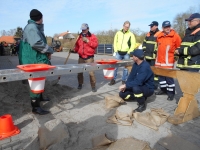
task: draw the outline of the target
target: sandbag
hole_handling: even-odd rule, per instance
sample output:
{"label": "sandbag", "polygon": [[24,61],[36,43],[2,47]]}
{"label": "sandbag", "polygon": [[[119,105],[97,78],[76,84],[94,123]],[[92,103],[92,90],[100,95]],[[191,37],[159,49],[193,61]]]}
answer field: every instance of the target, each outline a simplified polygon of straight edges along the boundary
{"label": "sandbag", "polygon": [[120,139],[110,145],[107,150],[151,150],[149,144],[146,142],[132,138],[123,138],[125,139]]}
{"label": "sandbag", "polygon": [[113,141],[109,140],[106,135],[107,134],[102,134],[104,135],[100,135],[96,137],[95,136],[92,140],[92,143],[94,148],[91,150],[106,150],[108,147]]}
{"label": "sandbag", "polygon": [[158,127],[167,121],[167,120],[169,116],[169,114],[165,112],[162,108],[153,108],[152,107],[151,112],[147,112],[139,113],[137,112],[133,113],[134,119],[139,123],[155,130],[158,130]]}
{"label": "sandbag", "polygon": [[117,107],[122,103],[124,103],[124,100],[122,99],[117,95],[112,95],[114,96],[106,96],[105,99],[105,104],[106,108],[113,108]]}
{"label": "sandbag", "polygon": [[125,106],[122,106],[118,107],[115,114],[109,118],[108,118],[107,122],[110,123],[118,124],[127,126],[131,126],[133,122],[132,116],[133,110],[131,107],[127,106],[123,105]]}
{"label": "sandbag", "polygon": [[165,112],[162,108],[158,109],[152,108],[151,111],[150,115],[151,115],[154,122],[155,122],[156,126],[159,126],[166,122],[168,117],[169,117],[169,114]]}
{"label": "sandbag", "polygon": [[158,130],[158,128],[153,120],[153,119],[150,114],[151,113],[145,112],[147,113],[143,113],[135,112],[134,114],[133,112],[134,119],[139,123],[152,129],[157,130]]}

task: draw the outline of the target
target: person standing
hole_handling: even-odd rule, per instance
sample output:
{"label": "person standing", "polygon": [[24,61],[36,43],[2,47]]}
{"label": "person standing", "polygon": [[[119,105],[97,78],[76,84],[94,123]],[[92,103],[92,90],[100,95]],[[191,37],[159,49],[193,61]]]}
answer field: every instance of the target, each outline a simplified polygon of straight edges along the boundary
{"label": "person standing", "polygon": [[185,35],[182,40],[181,46],[176,51],[175,49],[175,54],[179,56],[178,61],[176,67],[181,69],[182,70],[190,71],[195,72],[199,72],[200,68],[200,14],[198,13],[194,13],[188,18],[184,20],[188,22],[188,27],[185,32]]}
{"label": "person standing", "polygon": [[[157,43],[156,41],[157,37],[161,32],[160,30],[159,32],[158,25],[159,25],[157,21],[151,21],[153,22],[149,25],[150,27],[150,32],[148,32],[143,42],[142,46],[143,52],[144,50],[145,60],[151,65],[149,66],[153,66],[155,65],[155,61],[157,48]],[[156,90],[158,87],[158,76],[155,75],[154,78],[154,89]]]}
{"label": "person standing", "polygon": [[[158,35],[157,39],[158,47],[156,60],[155,65],[157,67],[170,69],[174,68],[174,61],[175,63],[174,57],[174,53],[176,49],[180,47],[181,42],[181,38],[180,37],[171,27],[170,21],[164,21],[162,24],[163,31]],[[167,94],[168,96],[167,100],[171,101],[174,99],[175,91],[175,86],[174,79],[170,77],[160,76],[159,77],[160,90],[154,94],[158,95]]]}
{"label": "person standing", "polygon": [[146,99],[154,93],[154,75],[150,67],[149,63],[144,60],[144,54],[143,50],[139,49],[137,49],[130,53],[133,55],[133,59],[134,63],[132,67],[132,69],[127,80],[125,84],[120,86],[119,89],[120,90],[119,95],[122,99],[126,100],[133,99],[137,100],[138,104],[139,104],[138,108],[133,111],[137,112],[141,112],[145,110],[146,109],[146,105],[145,103]]}
{"label": "person standing", "polygon": [[4,52],[4,46],[2,41],[0,44],[0,56],[3,56]]}
{"label": "person standing", "polygon": [[[47,42],[44,33],[43,21],[43,17],[42,13],[38,10],[33,8],[30,12],[30,19],[24,29],[23,36],[22,40],[20,41],[19,56],[18,54],[19,60],[20,65],[27,64],[36,64],[41,63],[46,64],[50,64],[51,53],[52,54],[53,53],[53,49],[49,46],[48,47]],[[49,101],[49,99],[44,99],[42,95],[43,94],[38,94],[32,93],[30,90],[30,95],[32,108],[32,112],[40,115],[44,115],[49,113],[49,111],[43,110],[40,106],[40,101]]]}
{"label": "person standing", "polygon": [[[78,37],[77,42],[76,40],[74,51],[79,54],[78,64],[87,63],[93,63],[94,61],[94,57],[95,51],[98,45],[98,41],[97,37],[93,34],[89,32],[89,27],[87,23],[83,23],[81,26],[81,29],[82,31]],[[96,80],[94,71],[90,71],[89,74],[90,78],[90,82],[92,90],[92,92],[96,92],[97,91],[96,86]],[[78,77],[77,75],[78,81],[78,89],[82,89],[83,83],[83,73],[78,73]]]}
{"label": "person standing", "polygon": [[[114,51],[116,59],[121,60],[129,60],[130,58],[129,54],[135,49],[136,43],[135,37],[133,33],[129,30],[130,26],[131,25],[129,21],[125,21],[123,25],[123,29],[122,29],[115,34],[114,41]],[[123,70],[122,80],[122,84],[126,84],[125,83],[128,77],[128,70],[129,69],[125,68]],[[118,67],[116,67],[114,73],[114,77],[110,82],[109,84],[110,86],[115,84],[115,83],[117,76]]]}

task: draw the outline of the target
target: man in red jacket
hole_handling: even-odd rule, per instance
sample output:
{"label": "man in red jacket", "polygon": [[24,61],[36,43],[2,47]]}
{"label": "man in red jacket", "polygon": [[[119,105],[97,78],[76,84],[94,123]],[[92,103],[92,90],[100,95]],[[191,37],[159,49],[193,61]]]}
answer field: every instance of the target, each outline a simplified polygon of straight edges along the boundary
{"label": "man in red jacket", "polygon": [[[89,27],[87,23],[83,23],[81,26],[81,29],[82,31],[79,36],[75,44],[75,46],[74,51],[78,53],[79,55],[78,64],[85,63],[92,63],[94,62],[94,58],[95,50],[96,49],[98,45],[98,41],[97,37],[89,32]],[[97,91],[95,86],[96,82],[95,75],[93,71],[91,71],[89,72],[90,78],[90,82],[92,89],[93,92],[95,92]],[[79,86],[78,84],[78,89],[82,89],[83,81],[83,73],[78,73],[78,80]]]}

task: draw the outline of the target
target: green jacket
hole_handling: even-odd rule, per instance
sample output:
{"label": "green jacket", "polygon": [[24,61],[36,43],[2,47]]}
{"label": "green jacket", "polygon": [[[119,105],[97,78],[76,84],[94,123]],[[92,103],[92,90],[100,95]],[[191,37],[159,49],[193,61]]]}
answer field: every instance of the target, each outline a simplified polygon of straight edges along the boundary
{"label": "green jacket", "polygon": [[31,20],[29,20],[28,23],[24,29],[23,36],[22,40],[20,42],[19,55],[19,63],[22,64],[34,64],[41,63],[50,64],[47,54],[51,54],[53,53],[53,49],[47,45],[47,42],[44,33],[43,24],[36,24],[35,21]]}
{"label": "green jacket", "polygon": [[133,33],[129,32],[131,31],[129,29],[128,31],[124,33],[123,30],[121,30],[117,32],[114,38],[114,51],[117,52],[127,52],[128,54],[135,49],[136,43],[135,37]]}

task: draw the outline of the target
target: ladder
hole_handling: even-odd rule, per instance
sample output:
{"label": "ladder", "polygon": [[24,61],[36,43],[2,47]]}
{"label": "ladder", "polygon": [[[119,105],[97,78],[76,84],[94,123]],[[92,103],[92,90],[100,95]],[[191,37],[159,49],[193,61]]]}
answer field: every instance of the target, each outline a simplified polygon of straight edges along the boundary
{"label": "ladder", "polygon": [[51,76],[61,75],[68,74],[72,74],[76,73],[87,72],[91,71],[100,70],[108,68],[122,67],[125,66],[131,66],[133,65],[133,61],[131,60],[129,61],[121,61],[115,64],[100,64],[94,63],[76,64],[58,65],[54,65],[56,68],[50,70],[44,71],[30,72],[26,72],[22,70],[18,69],[10,69],[0,70],[0,83],[3,82],[7,82],[21,80],[32,78],[44,77]]}

